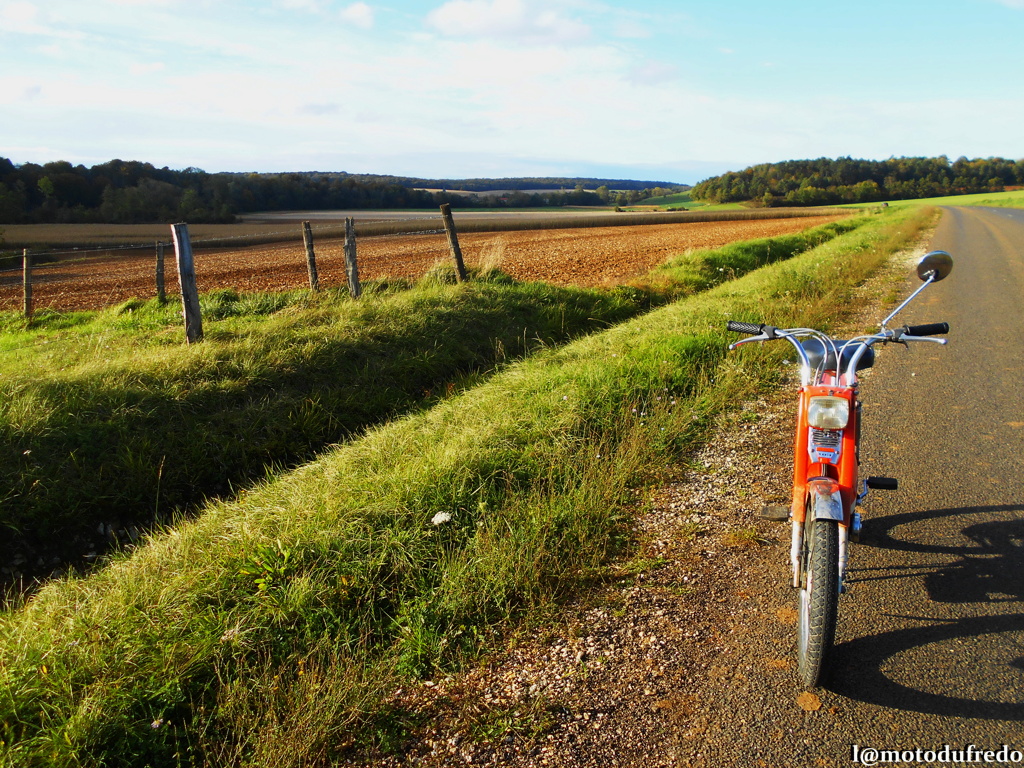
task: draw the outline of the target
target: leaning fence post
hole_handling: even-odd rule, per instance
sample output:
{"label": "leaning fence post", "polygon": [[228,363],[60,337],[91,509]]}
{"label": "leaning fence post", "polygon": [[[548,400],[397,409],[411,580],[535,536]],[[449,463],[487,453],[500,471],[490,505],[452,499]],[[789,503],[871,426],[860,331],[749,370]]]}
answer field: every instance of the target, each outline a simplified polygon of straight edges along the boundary
{"label": "leaning fence post", "polygon": [[468,279],[463,260],[461,249],[459,245],[457,233],[449,204],[445,203],[440,206],[441,211],[452,257],[455,263],[457,278],[460,283]]}
{"label": "leaning fence post", "polygon": [[164,264],[165,252],[165,243],[158,241],[156,244],[156,269],[155,274],[157,298],[161,304],[166,303],[165,278],[165,268]]}
{"label": "leaning fence post", "polygon": [[353,299],[358,298],[361,294],[361,288],[358,271],[357,259],[356,236],[353,218],[346,218],[344,251],[349,289]]}
{"label": "leaning fence post", "polygon": [[200,309],[193,256],[187,223],[171,224],[172,236],[176,254],[187,343],[191,343],[201,340],[203,336],[202,322]]}
{"label": "leaning fence post", "polygon": [[31,319],[33,312],[32,281],[32,258],[29,251],[26,247],[23,251],[23,281],[24,303],[24,313],[25,317]]}
{"label": "leaning fence post", "polygon": [[307,266],[310,288],[312,292],[317,292],[319,288],[318,276],[315,257],[313,238],[309,220],[302,223],[303,229],[303,238],[305,247]]}

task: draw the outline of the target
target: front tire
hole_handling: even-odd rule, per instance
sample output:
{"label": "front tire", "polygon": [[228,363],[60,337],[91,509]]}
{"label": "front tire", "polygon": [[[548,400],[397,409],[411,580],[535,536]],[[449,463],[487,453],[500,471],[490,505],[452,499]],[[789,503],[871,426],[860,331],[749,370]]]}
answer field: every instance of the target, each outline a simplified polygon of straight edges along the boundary
{"label": "front tire", "polygon": [[802,573],[798,619],[798,669],[801,681],[807,688],[814,688],[823,679],[835,635],[839,592],[838,558],[839,540],[838,521],[820,519],[808,521],[804,536],[802,559]]}

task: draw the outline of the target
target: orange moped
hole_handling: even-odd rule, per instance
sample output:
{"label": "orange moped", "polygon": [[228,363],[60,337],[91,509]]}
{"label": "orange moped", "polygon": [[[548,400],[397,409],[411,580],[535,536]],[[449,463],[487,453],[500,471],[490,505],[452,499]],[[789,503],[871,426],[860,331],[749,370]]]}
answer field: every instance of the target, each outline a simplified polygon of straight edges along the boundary
{"label": "orange moped", "polygon": [[801,380],[796,425],[792,500],[790,507],[767,507],[765,517],[791,520],[791,561],[793,587],[799,589],[798,614],[798,672],[803,685],[815,688],[824,677],[835,635],[839,596],[843,593],[848,559],[848,543],[859,539],[862,518],[858,510],[871,489],[896,490],[898,481],[888,477],[858,477],[861,407],[857,372],[871,367],[875,359],[873,344],[931,341],[943,344],[947,341],[930,337],[948,332],[948,323],[938,323],[889,329],[891,320],[929,285],[945,278],[952,271],[952,257],[944,251],[932,251],[920,259],[916,273],[925,282],[881,323],[879,332],[846,340],[835,339],[818,330],[803,328],[782,329],[765,324],[729,321],[726,329],[752,335],[729,346],[731,350],[746,343],[785,339],[793,345],[799,359]]}

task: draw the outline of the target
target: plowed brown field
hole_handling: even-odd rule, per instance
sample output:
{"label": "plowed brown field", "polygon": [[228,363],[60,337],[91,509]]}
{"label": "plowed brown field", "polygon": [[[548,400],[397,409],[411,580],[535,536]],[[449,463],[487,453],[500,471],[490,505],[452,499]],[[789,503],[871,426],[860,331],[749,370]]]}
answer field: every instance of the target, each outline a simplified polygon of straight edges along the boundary
{"label": "plowed brown field", "polygon": [[[468,266],[496,267],[520,280],[538,280],[563,285],[595,286],[619,284],[641,275],[674,255],[693,249],[717,247],[734,241],[793,233],[836,219],[833,215],[793,219],[679,223],[638,226],[513,231],[497,233],[465,233],[458,238]],[[34,307],[64,310],[101,308],[134,297],[145,298],[155,295],[154,258],[151,253],[92,258],[37,267],[33,279]],[[207,249],[198,241],[194,249],[199,290],[233,288],[243,292],[290,290],[308,285],[304,247],[301,242],[251,247],[241,250]],[[404,235],[363,238],[358,241],[358,261],[361,280],[422,276],[434,265],[449,258],[446,237],[442,235]],[[320,286],[346,285],[342,240],[324,240],[315,243]],[[14,310],[22,307],[21,272],[0,272],[0,309]],[[168,250],[167,292],[178,291],[172,251]]]}

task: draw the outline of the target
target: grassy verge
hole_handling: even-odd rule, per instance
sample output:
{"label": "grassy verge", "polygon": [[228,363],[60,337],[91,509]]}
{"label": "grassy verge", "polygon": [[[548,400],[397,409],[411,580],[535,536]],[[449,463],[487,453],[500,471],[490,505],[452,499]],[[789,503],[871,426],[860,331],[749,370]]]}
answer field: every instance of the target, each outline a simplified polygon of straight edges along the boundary
{"label": "grassy verge", "polygon": [[[273,468],[306,460],[323,447],[404,412],[422,408],[472,383],[481,373],[545,345],[557,344],[631,316],[637,310],[632,298],[618,294],[557,289],[543,284],[517,285],[500,279],[460,288],[429,280],[411,290],[367,296],[367,301],[353,302],[338,293],[312,298],[304,295],[244,296],[225,291],[203,297],[207,335],[203,345],[182,346],[174,308],[152,302],[90,316],[45,318],[29,330],[7,333],[0,410],[0,485],[9,489],[0,523],[15,535],[5,539],[11,547],[65,558],[96,546],[91,534],[99,526],[115,531],[229,492]],[[46,542],[56,534],[67,548],[56,552]],[[81,324],[52,333],[47,327],[74,324]]]}
{"label": "grassy verge", "polygon": [[681,208],[686,210],[708,212],[752,210],[749,203],[735,203],[713,204],[693,199],[690,191],[669,195],[649,198],[640,202],[637,206],[656,206],[662,209],[670,211]]}
{"label": "grassy verge", "polygon": [[[887,204],[891,207],[920,206],[979,206],[1002,207],[1024,207],[1024,191],[1017,191],[994,193],[993,192],[919,199],[891,201]],[[878,208],[882,203],[872,203],[854,204],[841,207],[855,209],[865,209]]]}
{"label": "grassy verge", "polygon": [[335,291],[311,298],[307,293],[243,295],[224,290],[201,297],[207,341],[191,347],[182,346],[179,311],[175,306],[133,302],[107,312],[43,315],[29,326],[13,312],[0,317],[0,433],[0,558],[11,570],[37,572],[99,552],[116,541],[136,538],[139,526],[196,506],[208,497],[227,495],[274,469],[306,461],[322,449],[402,413],[420,410],[477,382],[511,360],[615,324],[681,295],[693,294],[770,262],[784,259],[857,226],[851,219],[784,237],[680,256],[641,284],[607,291],[518,283],[496,272],[459,287],[433,277],[408,290],[371,285],[358,303]]}
{"label": "grassy verge", "polygon": [[914,235],[925,217],[904,213],[884,217],[793,258],[557,349],[537,354],[429,410],[390,422],[298,469],[167,532],[88,578],[53,583],[0,623],[0,754],[12,765],[326,765],[352,751],[387,746],[414,714],[395,710],[387,698],[403,677],[458,663],[483,649],[499,628],[583,584],[628,545],[630,490],[699,438],[709,417],[775,377],[775,350],[725,359],[725,319],[766,319],[785,324],[826,324],[840,317],[853,287],[893,250]]}

